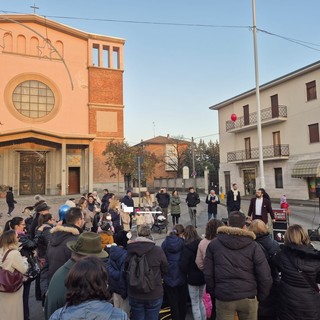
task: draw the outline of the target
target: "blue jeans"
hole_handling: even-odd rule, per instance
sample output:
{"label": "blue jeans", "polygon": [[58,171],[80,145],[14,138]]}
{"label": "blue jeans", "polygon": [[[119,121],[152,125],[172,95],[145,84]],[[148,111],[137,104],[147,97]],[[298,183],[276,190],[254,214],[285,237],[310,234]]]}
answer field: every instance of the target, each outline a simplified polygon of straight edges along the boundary
{"label": "blue jeans", "polygon": [[192,311],[194,320],[206,320],[206,312],[205,307],[202,300],[204,292],[205,286],[206,285],[198,286],[193,286],[188,284],[189,294],[191,301]]}
{"label": "blue jeans", "polygon": [[129,302],[131,309],[131,311],[132,315],[131,320],[158,320],[163,298],[162,297],[158,299],[150,300],[145,300],[137,299],[131,296],[129,296]]}
{"label": "blue jeans", "polygon": [[217,219],[217,213],[212,213],[208,212],[208,222],[212,217],[213,215],[213,219]]}

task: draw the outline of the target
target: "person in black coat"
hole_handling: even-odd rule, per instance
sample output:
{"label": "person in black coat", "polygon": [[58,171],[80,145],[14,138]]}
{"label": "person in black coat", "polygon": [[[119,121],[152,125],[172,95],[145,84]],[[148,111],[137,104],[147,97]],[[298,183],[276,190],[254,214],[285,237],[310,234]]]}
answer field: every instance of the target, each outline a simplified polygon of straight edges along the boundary
{"label": "person in black coat", "polygon": [[262,220],[258,219],[251,222],[249,230],[255,233],[256,237],[256,241],[262,248],[270,267],[271,272],[273,280],[273,284],[269,295],[264,301],[259,302],[258,313],[258,320],[262,320],[277,319],[277,314],[279,307],[278,283],[280,279],[278,270],[275,264],[275,258],[276,254],[280,251],[280,246],[278,242],[271,238],[271,236],[269,233],[267,226]]}
{"label": "person in black coat", "polygon": [[180,270],[179,265],[182,253],[184,246],[184,238],[183,240],[184,227],[180,224],[176,224],[172,230],[163,242],[161,246],[167,258],[169,264],[168,273],[164,277],[164,286],[165,296],[168,300],[168,303],[171,309],[171,314],[172,320],[184,320],[186,316],[187,308],[187,281],[185,273]]}
{"label": "person in black coat", "polygon": [[256,237],[254,233],[246,230],[246,222],[245,215],[240,212],[232,212],[229,221],[229,226],[223,226],[218,228],[217,237],[211,241],[207,248],[205,257],[204,268],[204,273],[208,292],[212,296],[216,296],[216,310],[218,319],[228,319],[237,311],[239,319],[256,320],[258,313],[258,301],[262,301],[268,297],[273,281],[271,274],[270,268],[264,253],[260,245],[254,241]]}
{"label": "person in black coat", "polygon": [[213,217],[215,220],[217,217],[217,211],[218,205],[220,202],[219,198],[216,194],[214,190],[210,190],[210,192],[206,199],[206,203],[208,204],[208,221]]}
{"label": "person in black coat", "polygon": [[310,242],[309,236],[300,225],[291,225],[287,230],[284,237],[284,244],[281,248],[281,252],[277,254],[275,261],[281,273],[281,278],[279,286],[280,299],[279,320],[316,320],[320,319],[320,295],[318,286],[315,284],[320,283],[320,252],[314,249]]}
{"label": "person in black coat", "polygon": [[156,194],[156,198],[158,203],[161,208],[162,212],[166,219],[167,219],[168,213],[168,209],[170,202],[170,196],[167,192],[167,190],[166,188],[162,188],[159,190],[161,191]]}
{"label": "person in black coat", "polygon": [[241,207],[241,198],[240,193],[238,190],[237,185],[235,182],[232,186],[231,190],[228,191],[226,197],[227,198],[226,203],[228,214],[228,218],[230,217],[230,213],[234,211],[239,211]]}
{"label": "person in black coat", "polygon": [[206,310],[202,298],[204,293],[205,285],[205,281],[203,272],[198,268],[195,262],[198,248],[201,239],[198,234],[194,226],[188,225],[185,229],[184,233],[185,243],[182,253],[180,262],[179,266],[181,271],[186,274],[190,298],[191,299],[192,309],[194,319],[206,319]]}
{"label": "person in black coat", "polygon": [[6,201],[8,206],[8,210],[7,215],[11,217],[11,214],[15,207],[14,204],[17,202],[14,200],[13,189],[12,187],[9,187],[7,192],[6,195]]}

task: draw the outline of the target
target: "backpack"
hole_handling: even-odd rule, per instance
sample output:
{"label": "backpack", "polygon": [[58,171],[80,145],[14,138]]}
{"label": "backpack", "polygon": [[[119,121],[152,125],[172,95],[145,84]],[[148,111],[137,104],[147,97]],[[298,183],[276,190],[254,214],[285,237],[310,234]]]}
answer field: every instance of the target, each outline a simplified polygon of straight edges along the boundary
{"label": "backpack", "polygon": [[127,272],[128,286],[138,293],[148,293],[154,290],[155,285],[154,280],[154,275],[153,271],[149,266],[146,254],[139,256],[135,253],[129,260],[128,268]]}

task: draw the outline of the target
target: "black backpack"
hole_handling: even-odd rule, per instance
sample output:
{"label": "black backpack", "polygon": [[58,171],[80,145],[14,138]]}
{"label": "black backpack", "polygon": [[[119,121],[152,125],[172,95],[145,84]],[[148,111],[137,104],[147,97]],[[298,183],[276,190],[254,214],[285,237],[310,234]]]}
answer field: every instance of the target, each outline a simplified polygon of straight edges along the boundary
{"label": "black backpack", "polygon": [[127,272],[128,286],[138,293],[148,293],[154,290],[155,286],[155,282],[153,270],[149,266],[148,261],[145,253],[141,256],[134,254],[129,261],[128,268]]}

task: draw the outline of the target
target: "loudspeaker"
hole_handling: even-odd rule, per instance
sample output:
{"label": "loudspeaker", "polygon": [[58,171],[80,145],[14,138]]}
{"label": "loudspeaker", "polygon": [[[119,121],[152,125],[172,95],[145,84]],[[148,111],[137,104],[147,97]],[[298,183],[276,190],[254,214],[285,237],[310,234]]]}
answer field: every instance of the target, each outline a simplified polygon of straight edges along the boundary
{"label": "loudspeaker", "polygon": [[319,229],[308,229],[308,234],[310,238],[311,241],[320,241],[320,238]]}

